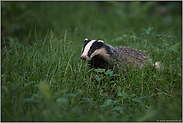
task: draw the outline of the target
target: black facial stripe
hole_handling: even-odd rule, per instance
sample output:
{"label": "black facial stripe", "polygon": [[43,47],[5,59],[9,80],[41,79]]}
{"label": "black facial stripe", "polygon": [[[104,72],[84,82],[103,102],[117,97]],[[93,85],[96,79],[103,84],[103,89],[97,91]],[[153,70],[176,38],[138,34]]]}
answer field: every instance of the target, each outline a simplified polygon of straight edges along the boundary
{"label": "black facial stripe", "polygon": [[101,45],[99,45],[98,41],[97,41],[93,42],[93,44],[91,46],[89,51],[88,52],[88,56],[90,57],[93,52],[97,49],[100,49]]}
{"label": "black facial stripe", "polygon": [[83,54],[84,50],[85,46],[92,40],[87,40],[89,41],[85,41],[84,44],[82,51]]}

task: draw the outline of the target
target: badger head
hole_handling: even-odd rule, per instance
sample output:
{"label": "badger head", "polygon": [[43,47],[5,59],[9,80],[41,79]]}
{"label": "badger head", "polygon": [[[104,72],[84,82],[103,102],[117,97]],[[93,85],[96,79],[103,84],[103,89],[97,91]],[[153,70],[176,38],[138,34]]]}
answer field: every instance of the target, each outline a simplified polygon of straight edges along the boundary
{"label": "badger head", "polygon": [[84,45],[82,49],[82,53],[81,58],[82,60],[87,61],[91,60],[94,56],[99,55],[105,58],[109,56],[108,55],[106,52],[105,48],[103,47],[104,45],[104,41],[100,40],[90,40],[86,38],[85,40],[84,38]]}

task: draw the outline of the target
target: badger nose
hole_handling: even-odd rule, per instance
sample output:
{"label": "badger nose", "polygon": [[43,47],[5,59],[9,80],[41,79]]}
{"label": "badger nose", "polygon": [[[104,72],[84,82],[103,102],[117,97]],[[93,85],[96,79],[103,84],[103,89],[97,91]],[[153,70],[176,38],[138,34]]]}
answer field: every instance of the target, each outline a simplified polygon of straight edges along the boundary
{"label": "badger nose", "polygon": [[84,61],[86,61],[86,55],[81,55],[81,57],[80,58]]}

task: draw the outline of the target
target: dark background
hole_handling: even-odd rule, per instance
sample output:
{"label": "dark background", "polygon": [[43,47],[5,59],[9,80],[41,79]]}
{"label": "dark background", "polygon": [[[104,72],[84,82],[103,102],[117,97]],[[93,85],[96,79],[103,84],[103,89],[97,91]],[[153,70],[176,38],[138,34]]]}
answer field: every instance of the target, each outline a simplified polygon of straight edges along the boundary
{"label": "dark background", "polygon": [[[14,38],[17,42],[31,44],[35,39],[35,33],[40,39],[44,38],[47,32],[51,30],[59,36],[63,36],[66,29],[68,33],[69,32],[71,40],[82,40],[86,37],[93,39],[102,39],[108,41],[110,41],[117,37],[118,37],[125,33],[126,31],[131,30],[137,34],[141,34],[143,29],[147,28],[148,26],[153,27],[156,32],[155,33],[161,34],[162,32],[166,33],[170,30],[178,36],[181,41],[182,30],[181,32],[182,24],[182,2],[129,2],[65,2],[58,1],[54,2],[16,2],[7,2],[1,1],[1,16],[2,20],[1,33],[3,41],[5,41],[8,46],[10,38]],[[73,34],[77,35],[77,37],[73,37]]]}

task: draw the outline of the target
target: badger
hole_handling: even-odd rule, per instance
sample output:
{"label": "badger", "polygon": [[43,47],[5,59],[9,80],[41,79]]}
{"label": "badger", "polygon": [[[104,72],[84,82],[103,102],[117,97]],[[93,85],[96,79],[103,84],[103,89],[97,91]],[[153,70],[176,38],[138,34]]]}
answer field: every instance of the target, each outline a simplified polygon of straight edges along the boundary
{"label": "badger", "polygon": [[[113,69],[112,70],[117,73],[119,72],[119,68],[122,68],[122,72],[125,73],[126,70],[130,67],[136,67],[141,69],[145,64],[150,63],[150,65],[154,66],[152,60],[141,51],[136,50],[131,48],[122,46],[118,47],[113,47],[109,45],[106,44],[105,45],[103,40],[90,40],[86,38],[84,40],[84,45],[82,49],[82,54],[80,58],[84,61],[87,61],[89,66],[92,68]],[[154,64],[157,65],[158,65],[158,63]]]}

